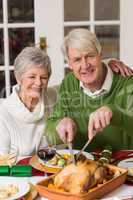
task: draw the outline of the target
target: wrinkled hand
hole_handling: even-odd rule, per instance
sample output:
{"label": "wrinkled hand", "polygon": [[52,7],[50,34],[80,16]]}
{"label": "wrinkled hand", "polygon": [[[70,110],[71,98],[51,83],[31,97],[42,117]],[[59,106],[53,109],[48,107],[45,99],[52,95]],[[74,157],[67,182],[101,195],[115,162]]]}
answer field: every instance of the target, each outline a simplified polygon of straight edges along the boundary
{"label": "wrinkled hand", "polygon": [[132,76],[133,74],[133,69],[132,69],[123,63],[123,62],[116,59],[112,59],[114,60],[110,60],[108,64],[112,70],[113,71],[116,73],[120,73],[121,75],[125,77],[126,76]]}
{"label": "wrinkled hand", "polygon": [[76,133],[76,126],[75,122],[70,118],[66,117],[62,119],[58,124],[56,128],[57,131],[61,139],[64,143],[67,142],[71,142],[73,140]]}
{"label": "wrinkled hand", "polygon": [[106,106],[104,106],[98,109],[94,112],[90,114],[88,128],[88,136],[89,140],[93,140],[91,139],[99,132],[103,131],[103,129],[109,125],[113,114],[110,108]]}

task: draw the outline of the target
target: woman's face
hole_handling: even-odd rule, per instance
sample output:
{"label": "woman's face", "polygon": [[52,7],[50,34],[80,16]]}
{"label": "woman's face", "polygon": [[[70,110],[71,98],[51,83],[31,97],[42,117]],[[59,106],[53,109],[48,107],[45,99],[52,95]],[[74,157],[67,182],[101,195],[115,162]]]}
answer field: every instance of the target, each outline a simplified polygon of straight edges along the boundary
{"label": "woman's face", "polygon": [[32,69],[28,69],[25,73],[24,72],[19,80],[17,80],[17,81],[21,88],[21,94],[23,94],[23,96],[32,98],[40,98],[43,89],[47,88],[48,80],[49,80],[48,71],[46,68],[42,67],[33,66],[33,67],[30,68]]}

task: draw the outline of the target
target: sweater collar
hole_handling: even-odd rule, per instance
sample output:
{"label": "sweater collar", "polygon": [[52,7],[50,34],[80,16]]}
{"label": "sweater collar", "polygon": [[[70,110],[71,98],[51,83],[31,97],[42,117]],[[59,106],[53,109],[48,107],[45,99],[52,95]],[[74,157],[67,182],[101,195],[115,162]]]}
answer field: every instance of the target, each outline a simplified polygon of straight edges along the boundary
{"label": "sweater collar", "polygon": [[42,98],[43,98],[43,94],[42,97],[40,99],[33,112],[30,112],[20,99],[18,95],[18,92],[20,88],[19,89],[19,85],[15,85],[13,88],[13,92],[12,93],[7,100],[8,102],[7,106],[9,111],[13,113],[12,114],[13,116],[21,121],[24,121],[28,123],[32,123],[36,122],[40,120],[44,117],[44,102]]}
{"label": "sweater collar", "polygon": [[96,92],[91,92],[91,90],[90,90],[84,86],[82,82],[80,80],[80,87],[84,90],[82,91],[90,97],[95,98],[99,96],[103,96],[101,95],[106,94],[110,91],[112,84],[113,78],[113,74],[110,68],[106,65],[105,65],[107,68],[107,73],[103,84],[101,88],[100,89],[95,91]]}

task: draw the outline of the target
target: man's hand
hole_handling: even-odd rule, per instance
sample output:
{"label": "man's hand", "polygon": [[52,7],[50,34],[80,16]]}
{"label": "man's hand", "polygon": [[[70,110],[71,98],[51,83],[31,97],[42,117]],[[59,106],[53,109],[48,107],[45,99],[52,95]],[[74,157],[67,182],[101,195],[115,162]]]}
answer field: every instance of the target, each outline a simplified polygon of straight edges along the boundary
{"label": "man's hand", "polygon": [[113,114],[112,113],[111,109],[109,107],[105,106],[102,107],[98,109],[94,112],[90,114],[88,128],[88,136],[89,140],[93,140],[92,139],[97,133],[102,131],[105,127],[109,125]]}
{"label": "man's hand", "polygon": [[125,77],[126,76],[132,76],[133,74],[133,69],[132,69],[123,63],[123,62],[116,59],[111,59],[108,64],[109,66],[112,70],[113,71],[116,73],[120,73],[121,75]]}
{"label": "man's hand", "polygon": [[67,142],[71,142],[73,140],[76,133],[76,126],[75,122],[70,118],[66,117],[62,119],[58,124],[56,128],[57,131],[61,139],[64,143]]}

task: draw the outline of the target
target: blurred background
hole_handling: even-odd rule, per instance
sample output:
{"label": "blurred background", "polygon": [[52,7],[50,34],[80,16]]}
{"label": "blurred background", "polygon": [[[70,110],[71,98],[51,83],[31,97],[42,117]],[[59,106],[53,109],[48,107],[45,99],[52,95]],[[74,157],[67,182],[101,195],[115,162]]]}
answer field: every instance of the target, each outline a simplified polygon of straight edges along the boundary
{"label": "blurred background", "polygon": [[50,86],[59,84],[67,72],[67,66],[63,58],[61,50],[61,45],[64,37],[71,29],[78,27],[84,27],[96,33],[103,47],[103,58],[117,58],[123,61],[128,65],[132,67],[133,65],[133,54],[132,50],[133,40],[133,22],[132,24],[133,14],[132,10],[133,6],[133,0],[25,0],[21,1],[17,0],[0,0],[0,98],[5,98],[10,94],[12,86],[15,82],[13,71],[13,62],[18,53],[26,46],[39,46],[43,51],[47,51],[52,61],[52,76],[50,82]]}

